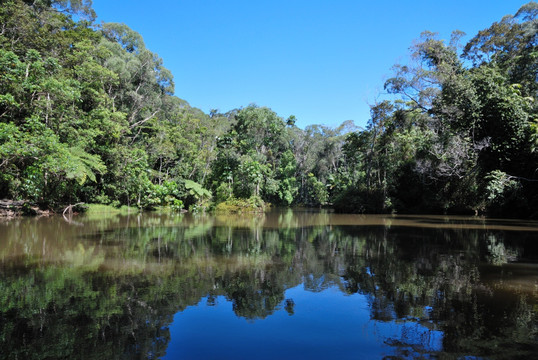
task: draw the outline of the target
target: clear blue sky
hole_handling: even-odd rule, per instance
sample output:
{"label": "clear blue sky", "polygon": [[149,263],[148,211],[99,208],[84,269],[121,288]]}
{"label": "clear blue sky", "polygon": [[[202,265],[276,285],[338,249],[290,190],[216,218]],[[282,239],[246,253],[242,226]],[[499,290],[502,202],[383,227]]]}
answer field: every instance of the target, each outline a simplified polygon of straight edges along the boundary
{"label": "clear blue sky", "polygon": [[482,29],[487,27],[507,14],[513,14],[528,1],[510,0],[456,0],[446,1],[424,0],[389,0],[383,1],[339,0],[92,0],[100,22],[123,22],[142,35],[148,49],[158,54],[174,75],[176,95],[206,112],[213,108],[224,112],[253,103],[271,108],[284,118],[295,114],[299,128],[311,124],[322,124],[334,127],[346,120],[354,120],[357,125],[364,126],[369,118],[369,106],[383,93],[383,83],[391,74],[390,68],[396,63],[406,61],[409,45],[425,30],[437,32],[446,40],[454,29],[466,32],[464,43]]}

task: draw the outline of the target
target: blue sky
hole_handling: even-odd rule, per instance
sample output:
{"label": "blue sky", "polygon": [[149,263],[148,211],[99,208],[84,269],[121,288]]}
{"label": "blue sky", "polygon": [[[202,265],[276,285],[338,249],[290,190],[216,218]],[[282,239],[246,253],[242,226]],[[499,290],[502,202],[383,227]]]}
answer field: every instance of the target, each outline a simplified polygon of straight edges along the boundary
{"label": "blue sky", "polygon": [[443,39],[448,39],[452,31],[457,29],[468,33],[462,43],[507,14],[513,14],[528,1],[508,0],[453,0],[449,1],[421,0],[412,1],[394,0],[387,1],[339,0],[188,0],[92,0],[100,22],[122,22],[142,35],[148,49],[158,54],[174,75],[176,95],[206,112],[213,108],[224,112],[254,103],[261,106],[268,106],[284,118],[295,114],[299,128],[311,124],[321,124],[334,127],[346,120],[353,120],[358,126],[365,126],[369,116],[369,105],[382,97],[384,81],[390,76],[394,63],[405,63],[411,43],[425,30],[438,32]]}

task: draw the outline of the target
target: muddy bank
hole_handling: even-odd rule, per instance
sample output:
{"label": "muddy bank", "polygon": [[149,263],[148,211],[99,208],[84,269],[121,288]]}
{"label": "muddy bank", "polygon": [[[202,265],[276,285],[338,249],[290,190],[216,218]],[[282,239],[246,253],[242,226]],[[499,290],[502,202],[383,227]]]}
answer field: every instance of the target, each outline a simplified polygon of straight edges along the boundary
{"label": "muddy bank", "polygon": [[51,209],[42,209],[38,206],[27,201],[23,200],[15,201],[16,200],[0,199],[0,218],[11,218],[25,215],[34,216],[49,216],[55,213]]}

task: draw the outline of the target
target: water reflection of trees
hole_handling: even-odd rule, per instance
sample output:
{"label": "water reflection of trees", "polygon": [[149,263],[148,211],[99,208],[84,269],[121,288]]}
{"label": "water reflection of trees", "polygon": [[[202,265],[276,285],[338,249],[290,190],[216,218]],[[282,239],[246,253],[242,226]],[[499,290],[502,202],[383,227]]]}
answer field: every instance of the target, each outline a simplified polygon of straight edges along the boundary
{"label": "water reflection of trees", "polygon": [[[269,228],[263,217],[252,220],[238,219],[227,226],[224,219],[205,218],[178,226],[177,220],[133,218],[83,232],[56,231],[58,238],[43,237],[38,226],[25,228],[23,236],[12,236],[0,250],[0,345],[6,358],[92,358],[143,357],[158,357],[164,354],[170,338],[168,327],[174,314],[208,296],[208,303],[222,295],[231,301],[236,314],[247,319],[262,319],[280,310],[294,314],[294,300],[285,298],[286,289],[302,284],[307,291],[320,291],[335,286],[345,293],[359,293],[367,296],[372,319],[376,321],[402,321],[419,324],[432,331],[443,331],[443,350],[458,356],[473,354],[501,357],[536,350],[536,293],[507,296],[503,290],[481,282],[481,271],[486,261],[498,268],[507,261],[529,256],[530,236],[516,239],[504,233],[457,229],[451,230],[366,226],[298,226],[297,219],[285,214]],[[402,338],[385,340],[402,354],[415,353],[421,344],[409,344]]]}
{"label": "water reflection of trees", "polygon": [[[518,355],[534,354],[537,349],[537,318],[535,309],[536,295],[523,294],[507,296],[493,287],[485,286],[481,281],[481,269],[485,260],[498,264],[499,256],[493,256],[487,239],[496,238],[496,244],[503,244],[503,254],[507,252],[504,247],[509,245],[502,241],[503,234],[491,234],[474,231],[433,231],[419,233],[415,230],[401,230],[379,236],[372,233],[361,256],[350,262],[344,274],[346,291],[351,293],[358,292],[368,296],[372,319],[383,321],[414,321],[443,332],[443,351],[463,356],[473,354],[495,358],[513,358]],[[513,254],[521,253],[526,239],[522,238],[516,246],[512,245],[508,251]],[[397,341],[398,349],[412,350],[417,344],[407,344]]]}

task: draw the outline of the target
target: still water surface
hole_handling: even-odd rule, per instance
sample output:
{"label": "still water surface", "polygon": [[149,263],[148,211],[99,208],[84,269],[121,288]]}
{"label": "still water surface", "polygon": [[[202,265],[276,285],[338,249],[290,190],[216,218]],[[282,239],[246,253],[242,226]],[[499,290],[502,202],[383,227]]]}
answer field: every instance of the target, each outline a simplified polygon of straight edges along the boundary
{"label": "still water surface", "polygon": [[538,222],[459,217],[338,215],[326,212],[282,210],[261,215],[205,216],[147,214],[126,216],[76,216],[70,224],[61,218],[27,218],[0,222],[0,359],[277,359],[413,359],[538,359]]}

